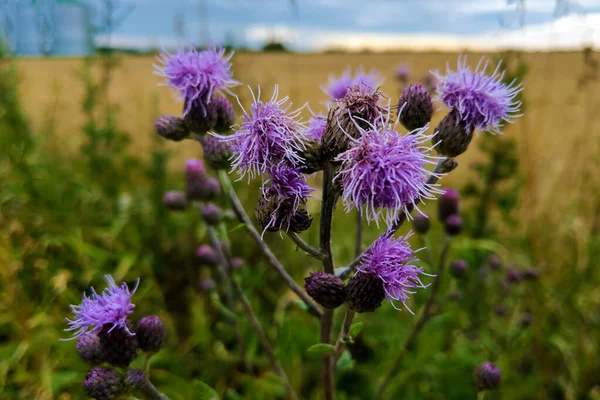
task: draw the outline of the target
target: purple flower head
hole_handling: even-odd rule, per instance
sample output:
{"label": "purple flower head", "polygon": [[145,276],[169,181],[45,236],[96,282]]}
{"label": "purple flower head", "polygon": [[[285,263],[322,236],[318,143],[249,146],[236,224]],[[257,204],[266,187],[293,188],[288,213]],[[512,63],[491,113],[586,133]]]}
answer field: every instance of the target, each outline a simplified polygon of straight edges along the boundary
{"label": "purple flower head", "polygon": [[412,289],[428,287],[419,280],[421,275],[432,276],[425,273],[422,268],[412,265],[416,261],[415,252],[411,249],[407,239],[412,235],[412,231],[403,237],[395,238],[391,235],[384,235],[377,239],[371,246],[368,251],[363,257],[360,265],[357,269],[357,273],[368,274],[374,276],[382,281],[386,296],[395,309],[399,309],[394,303],[396,300],[402,302],[405,308],[412,312],[406,305],[409,295],[415,293]]}
{"label": "purple flower head", "polygon": [[378,89],[384,80],[382,76],[374,69],[372,69],[367,72],[366,73],[361,65],[357,71],[354,78],[352,86],[358,86],[361,91],[369,92],[373,92]]}
{"label": "purple flower head", "polygon": [[311,139],[313,139],[320,142],[327,125],[327,118],[321,112],[313,117],[308,121],[308,128],[306,132],[306,136]]}
{"label": "purple flower head", "polygon": [[273,95],[269,101],[265,102],[260,100],[260,87],[258,94],[250,108],[250,112],[244,111],[241,124],[235,127],[233,135],[222,135],[212,134],[224,141],[232,143],[231,150],[234,155],[232,161],[233,170],[238,172],[241,177],[248,175],[250,179],[257,175],[265,173],[271,166],[284,162],[293,166],[300,164],[301,158],[297,153],[303,146],[303,142],[306,138],[304,133],[305,127],[297,119],[301,110],[289,111],[290,106],[285,104],[288,100],[288,96],[277,101],[278,89],[276,85]]}
{"label": "purple flower head", "polygon": [[74,319],[67,319],[69,326],[65,331],[75,331],[73,338],[77,338],[86,333],[100,331],[104,325],[111,325],[110,331],[117,327],[121,328],[126,332],[132,335],[127,326],[127,316],[133,312],[135,305],[131,303],[131,298],[137,289],[140,280],[138,279],[134,288],[131,292],[125,282],[118,286],[110,275],[105,275],[105,278],[109,285],[101,294],[97,294],[94,288],[91,288],[92,296],[83,295],[83,299],[80,305],[71,305],[71,309],[75,316]]}
{"label": "purple flower head", "polygon": [[395,75],[397,79],[404,82],[408,81],[408,80],[410,73],[410,69],[407,64],[401,64],[396,68],[395,73]]}
{"label": "purple flower head", "polygon": [[466,124],[468,130],[473,129],[498,133],[504,121],[511,122],[518,114],[521,104],[522,103],[514,99],[523,88],[519,85],[515,85],[515,81],[507,85],[502,82],[505,72],[499,73],[500,63],[491,76],[485,75],[485,71],[488,65],[487,60],[481,69],[484,58],[481,59],[474,70],[466,65],[466,57],[459,57],[457,71],[452,71],[448,64],[446,74],[442,75],[436,71],[431,73],[438,79],[437,89],[438,99],[451,109],[456,109],[460,117]]}
{"label": "purple flower head", "polygon": [[164,65],[154,65],[155,73],[164,78],[167,85],[179,92],[180,100],[186,100],[184,112],[184,117],[190,110],[193,103],[202,104],[208,104],[213,94],[222,91],[229,92],[229,88],[239,84],[233,78],[230,60],[234,53],[225,54],[225,49],[211,49],[200,51],[193,48],[188,50],[180,49],[174,54],[163,51],[157,60]]}
{"label": "purple flower head", "polygon": [[427,126],[403,136],[398,134],[395,126],[386,121],[365,130],[361,129],[361,137],[353,142],[348,150],[339,155],[336,160],[343,162],[336,178],[341,180],[343,188],[342,196],[347,211],[353,208],[363,209],[368,221],[374,220],[377,224],[385,209],[384,220],[389,224],[393,223],[399,212],[405,212],[410,217],[407,206],[425,198],[434,199],[433,193],[439,192],[433,185],[427,183],[428,178],[435,174],[426,169],[427,164],[436,164],[438,157],[428,156],[427,149],[423,144],[431,138],[424,134]]}
{"label": "purple flower head", "polygon": [[350,67],[348,67],[343,73],[340,77],[335,77],[334,75],[330,75],[328,84],[325,86],[321,86],[322,90],[333,100],[338,100],[344,97],[348,91],[349,87],[354,86],[354,80],[352,76]]}

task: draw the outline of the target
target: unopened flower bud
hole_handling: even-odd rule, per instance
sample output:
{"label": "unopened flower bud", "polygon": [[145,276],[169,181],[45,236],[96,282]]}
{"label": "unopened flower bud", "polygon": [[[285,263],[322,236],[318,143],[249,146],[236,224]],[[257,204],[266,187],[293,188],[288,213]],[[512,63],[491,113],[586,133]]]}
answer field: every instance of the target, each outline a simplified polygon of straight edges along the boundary
{"label": "unopened flower bud", "polygon": [[406,129],[413,131],[426,125],[430,122],[433,114],[433,106],[430,94],[421,84],[410,84],[403,90],[398,103],[399,120]]}
{"label": "unopened flower bud", "polygon": [[466,151],[473,137],[473,129],[467,129],[465,122],[460,120],[457,112],[453,110],[442,120],[436,129],[437,134],[432,139],[433,144],[438,153],[448,157],[456,157]]}
{"label": "unopened flower bud", "polygon": [[448,158],[443,161],[442,164],[440,171],[442,173],[449,173],[451,172],[458,167],[458,163],[456,159],[452,158]]}
{"label": "unopened flower bud", "polygon": [[358,313],[375,311],[382,303],[385,297],[385,292],[382,280],[375,276],[374,275],[357,272],[348,282],[346,289],[347,297],[347,301],[351,309]]}
{"label": "unopened flower bud", "polygon": [[144,391],[148,386],[148,381],[146,375],[143,370],[133,369],[129,369],[126,371],[124,383],[126,388],[130,391]]}
{"label": "unopened flower bud", "polygon": [[227,98],[223,97],[214,97],[211,101],[215,108],[216,112],[216,119],[214,129],[216,132],[225,133],[229,131],[235,122],[235,112],[232,104]]}
{"label": "unopened flower bud", "polygon": [[309,228],[312,222],[312,219],[306,210],[302,208],[294,211],[294,205],[292,201],[285,201],[279,204],[275,198],[268,198],[262,195],[255,209],[255,218],[262,230],[270,232],[276,232],[280,230],[299,233]]}
{"label": "unopened flower bud", "polygon": [[506,269],[506,274],[505,278],[507,282],[511,283],[515,283],[519,281],[521,278],[521,274],[515,265],[509,265]]}
{"label": "unopened flower bud", "polygon": [[163,204],[168,208],[173,211],[181,211],[186,210],[187,206],[187,201],[185,193],[178,191],[168,191],[163,197]]}
{"label": "unopened flower bud", "polygon": [[425,234],[429,231],[430,225],[430,221],[427,215],[421,213],[417,213],[414,217],[412,222],[413,228],[417,233],[421,234]]}
{"label": "unopened flower bud", "polygon": [[342,305],[346,298],[345,286],[343,281],[340,278],[328,273],[317,272],[311,274],[305,278],[305,282],[304,287],[306,291],[311,297],[312,299],[325,308],[333,309]]}
{"label": "unopened flower bud", "polygon": [[[209,102],[208,104],[204,103],[204,100],[199,98],[193,101],[192,105],[188,113],[184,117],[185,122],[190,130],[196,134],[203,135],[212,130],[215,125],[217,118],[216,108],[213,102]],[[188,100],[186,98],[186,103],[183,109],[187,108],[187,104]]]}
{"label": "unopened flower bud", "polygon": [[216,170],[220,170],[229,169],[231,165],[230,160],[232,154],[231,151],[231,143],[223,141],[219,138],[212,135],[205,135],[200,140],[203,147],[204,155],[204,160],[208,166]]}
{"label": "unopened flower bud", "polygon": [[136,329],[136,336],[139,348],[145,352],[150,353],[154,353],[161,349],[166,339],[166,329],[161,319],[158,316],[152,315],[143,317],[138,323]]}
{"label": "unopened flower bud", "polygon": [[207,205],[202,209],[201,213],[203,218],[207,224],[212,225],[217,225],[221,221],[222,217],[222,213],[220,208],[213,203]]}
{"label": "unopened flower bud", "polygon": [[306,209],[300,209],[292,216],[289,227],[289,230],[296,233],[300,233],[305,231],[309,229],[312,223],[312,218]]}
{"label": "unopened flower bud", "polygon": [[221,192],[221,187],[220,183],[218,179],[213,177],[209,177],[206,182],[206,187],[207,191],[205,200],[209,200],[219,196]]}
{"label": "unopened flower bud", "polygon": [[100,367],[90,369],[84,380],[84,389],[88,396],[97,400],[112,400],[117,398],[124,393],[124,381],[122,375],[112,368]]}
{"label": "unopened flower bud", "polygon": [[462,278],[466,275],[468,267],[468,265],[465,260],[459,259],[452,261],[450,265],[450,271],[453,276],[457,278]]}
{"label": "unopened flower bud", "polygon": [[163,115],[156,120],[154,125],[156,130],[159,135],[167,139],[175,141],[180,141],[190,136],[190,131],[187,126],[184,120],[178,117],[169,115]]}
{"label": "unopened flower bud", "polygon": [[79,356],[85,361],[93,365],[102,363],[104,359],[102,352],[102,348],[98,334],[89,332],[82,335],[78,338],[76,345],[76,350]]}
{"label": "unopened flower bud", "polygon": [[231,265],[234,270],[236,270],[241,268],[244,266],[245,262],[242,258],[236,257],[231,260]]}
{"label": "unopened flower bud", "polygon": [[206,195],[206,182],[208,178],[207,176],[205,167],[203,161],[192,159],[186,162],[185,170],[186,188],[186,195],[189,200],[198,200],[203,199]]}
{"label": "unopened flower bud", "polygon": [[310,174],[322,170],[326,167],[328,161],[323,152],[323,148],[321,143],[313,139],[307,139],[303,148],[296,150],[301,159],[300,171],[306,174]]}
{"label": "unopened flower bud", "polygon": [[200,246],[199,246],[196,252],[196,256],[202,265],[203,264],[209,266],[215,266],[219,264],[219,258],[217,253],[215,249],[209,245],[205,244]]}
{"label": "unopened flower bud", "polygon": [[200,281],[200,289],[204,292],[210,292],[216,287],[216,283],[213,279],[209,278],[205,278]]}
{"label": "unopened flower bud", "polygon": [[445,222],[448,217],[452,215],[458,215],[460,210],[459,203],[459,195],[457,191],[450,188],[446,188],[443,192],[438,201],[438,217],[441,222]]}
{"label": "unopened flower bud", "polygon": [[501,380],[501,374],[500,370],[494,363],[488,362],[484,362],[477,367],[474,376],[476,385],[478,391],[493,390],[497,389],[499,387]]}
{"label": "unopened flower bud", "polygon": [[520,279],[523,280],[536,280],[539,278],[540,274],[539,270],[531,268],[530,269],[526,269],[521,272],[520,275]]}
{"label": "unopened flower bud", "polygon": [[457,215],[450,215],[446,220],[444,224],[444,226],[446,233],[450,236],[456,236],[461,233],[462,229],[462,219]]}
{"label": "unopened flower bud", "polygon": [[496,254],[494,253],[489,256],[488,260],[488,264],[492,270],[500,270],[502,267],[502,261],[500,257]]}
{"label": "unopened flower bud", "polygon": [[131,325],[128,321],[128,331],[119,326],[113,327],[109,324],[104,325],[100,331],[99,336],[103,355],[105,360],[112,365],[118,367],[126,367],[137,357],[137,341],[135,335],[130,332]]}

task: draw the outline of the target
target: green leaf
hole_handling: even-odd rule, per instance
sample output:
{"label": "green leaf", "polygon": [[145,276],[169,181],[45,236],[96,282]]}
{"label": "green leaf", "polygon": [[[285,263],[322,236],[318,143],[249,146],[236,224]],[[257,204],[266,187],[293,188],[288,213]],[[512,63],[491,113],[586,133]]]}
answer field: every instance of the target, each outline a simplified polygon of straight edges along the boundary
{"label": "green leaf", "polygon": [[246,226],[246,224],[245,223],[241,223],[233,227],[229,230],[229,233],[234,232]]}
{"label": "green leaf", "polygon": [[349,331],[350,335],[350,336],[354,337],[358,335],[362,330],[364,326],[364,322],[357,322],[352,325]]}
{"label": "green leaf", "polygon": [[303,310],[306,311],[310,310],[308,308],[308,307],[304,301],[300,300],[296,302],[297,306]]}
{"label": "green leaf", "polygon": [[332,353],[335,349],[335,346],[330,344],[323,343],[319,343],[312,346],[308,348],[308,352],[310,353],[323,355]]}
{"label": "green leaf", "polygon": [[201,381],[197,380],[193,382],[194,394],[193,398],[200,400],[218,400],[218,396],[215,390],[210,387]]}

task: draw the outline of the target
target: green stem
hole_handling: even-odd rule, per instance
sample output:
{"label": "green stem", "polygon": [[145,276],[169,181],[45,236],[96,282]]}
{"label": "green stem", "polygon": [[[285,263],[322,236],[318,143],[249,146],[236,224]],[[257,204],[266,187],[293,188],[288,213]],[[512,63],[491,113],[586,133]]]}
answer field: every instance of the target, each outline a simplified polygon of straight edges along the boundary
{"label": "green stem", "polygon": [[144,369],[143,370],[147,377],[149,377],[150,362],[150,358],[151,358],[153,354],[147,353],[145,355]]}
{"label": "green stem", "polygon": [[335,354],[335,361],[339,360],[344,350],[345,344],[351,339],[350,334],[350,329],[352,325],[353,319],[356,313],[348,307],[345,315],[344,320],[336,346],[334,354]]}
{"label": "green stem", "polygon": [[323,259],[325,256],[320,250],[313,247],[304,241],[298,234],[294,232],[288,231],[287,233],[289,237],[293,240],[296,245],[303,250],[308,254],[318,259]]}

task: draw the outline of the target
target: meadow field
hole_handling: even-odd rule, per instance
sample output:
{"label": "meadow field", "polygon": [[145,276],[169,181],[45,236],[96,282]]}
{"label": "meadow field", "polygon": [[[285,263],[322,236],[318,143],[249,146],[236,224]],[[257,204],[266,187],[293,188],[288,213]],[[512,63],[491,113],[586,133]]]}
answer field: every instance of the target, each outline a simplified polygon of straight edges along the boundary
{"label": "meadow field", "polygon": [[[62,341],[70,304],[77,304],[90,284],[102,289],[102,276],[107,273],[131,283],[142,278],[136,297],[136,312],[161,315],[168,329],[167,345],[152,360],[153,383],[173,400],[201,398],[194,380],[205,382],[223,399],[284,399],[285,391],[238,306],[225,310],[217,295],[201,285],[209,278],[219,281],[214,270],[196,265],[195,248],[208,240],[205,223],[191,214],[169,213],[161,203],[165,191],[184,188],[183,169],[188,158],[202,158],[202,146],[192,141],[174,143],[158,138],[152,125],[160,114],[180,115],[182,105],[153,72],[154,56],[116,55],[110,58],[0,58],[0,345],[0,399],[82,399],[86,364],[76,356],[73,342]],[[465,221],[478,221],[480,209],[491,229],[478,231],[473,225],[451,245],[450,257],[468,260],[468,279],[444,279],[436,314],[388,390],[386,399],[474,399],[473,368],[489,358],[501,367],[503,379],[499,391],[487,393],[485,399],[600,399],[600,274],[600,54],[585,52],[467,54],[470,65],[486,55],[493,64],[503,58],[509,71],[524,67],[522,115],[499,136],[477,135],[466,154],[458,156],[458,168],[440,181],[440,186],[459,189]],[[410,80],[417,82],[434,69],[456,68],[457,53],[344,53],[316,54],[239,52],[232,59],[235,78],[243,84],[234,90],[245,107],[253,99],[246,85],[270,98],[274,85],[298,107],[310,102],[312,112],[325,112],[327,98],[319,86],[348,67],[378,70],[386,79],[380,90],[396,105],[402,86],[393,74],[400,63],[410,67]],[[277,356],[301,399],[320,399],[320,357],[305,350],[317,342],[318,324],[296,304],[298,298],[279,281],[261,253],[237,222],[227,222],[235,255],[245,260],[238,277],[276,349]],[[409,333],[416,317],[385,304],[378,312],[359,315],[365,326],[337,367],[338,400],[370,399]],[[319,266],[276,233],[264,237],[297,283]],[[340,266],[353,260],[355,218],[338,205],[334,215],[333,255]],[[507,287],[506,270],[490,273],[485,261],[492,252],[520,270],[536,270],[529,279]],[[513,172],[498,181],[485,202],[473,195],[473,187],[490,188],[490,159]],[[257,201],[259,183],[233,183],[250,215]],[[428,244],[442,237],[441,224],[433,222]],[[318,226],[302,234],[308,242],[318,242]],[[373,224],[365,227],[364,242],[381,232]],[[312,198],[307,205],[312,215],[319,215],[319,203]],[[415,295],[414,310],[426,302],[426,294]],[[436,204],[429,202],[423,210],[435,217]],[[436,126],[444,112],[440,112],[431,123]],[[215,201],[226,209],[225,199]]]}

